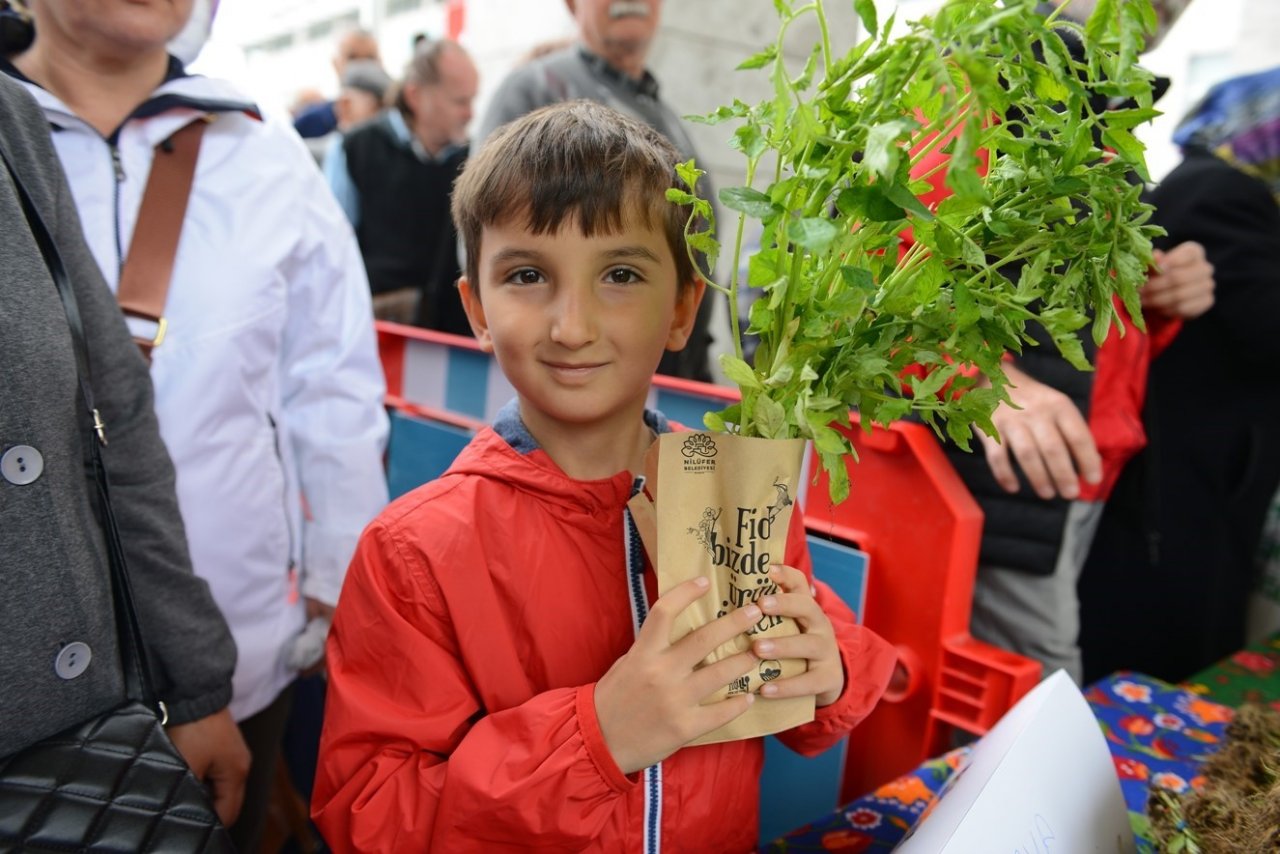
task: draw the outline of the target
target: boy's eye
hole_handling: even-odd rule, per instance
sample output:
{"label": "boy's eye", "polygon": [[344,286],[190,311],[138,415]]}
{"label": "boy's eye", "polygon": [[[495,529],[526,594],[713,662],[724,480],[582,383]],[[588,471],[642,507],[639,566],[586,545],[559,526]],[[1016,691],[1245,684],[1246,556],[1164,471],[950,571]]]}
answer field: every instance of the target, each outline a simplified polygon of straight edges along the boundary
{"label": "boy's eye", "polygon": [[516,284],[535,284],[542,281],[542,275],[538,270],[531,268],[521,268],[514,271],[507,277],[507,281]]}
{"label": "boy's eye", "polygon": [[629,268],[620,267],[609,270],[606,274],[606,281],[612,284],[628,284],[640,281],[641,278],[637,272]]}

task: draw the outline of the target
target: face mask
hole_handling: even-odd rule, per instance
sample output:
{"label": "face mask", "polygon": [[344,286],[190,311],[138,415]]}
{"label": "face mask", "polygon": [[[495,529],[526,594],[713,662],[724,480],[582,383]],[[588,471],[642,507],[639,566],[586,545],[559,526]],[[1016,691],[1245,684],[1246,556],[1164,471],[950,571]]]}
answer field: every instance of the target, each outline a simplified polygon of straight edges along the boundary
{"label": "face mask", "polygon": [[185,26],[168,44],[167,49],[169,53],[176,57],[185,65],[190,65],[197,57],[209,38],[213,20],[217,7],[217,0],[194,0],[191,14]]}

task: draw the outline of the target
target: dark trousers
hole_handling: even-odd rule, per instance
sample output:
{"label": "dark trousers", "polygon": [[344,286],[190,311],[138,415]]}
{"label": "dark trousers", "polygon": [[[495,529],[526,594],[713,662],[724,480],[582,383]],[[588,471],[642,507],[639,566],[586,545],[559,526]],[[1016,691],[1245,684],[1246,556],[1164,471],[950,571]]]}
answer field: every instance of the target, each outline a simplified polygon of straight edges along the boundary
{"label": "dark trousers", "polygon": [[251,754],[251,764],[245,787],[244,802],[238,818],[229,829],[233,842],[242,854],[257,852],[261,839],[283,735],[293,701],[294,687],[291,683],[269,706],[238,724],[239,728]]}

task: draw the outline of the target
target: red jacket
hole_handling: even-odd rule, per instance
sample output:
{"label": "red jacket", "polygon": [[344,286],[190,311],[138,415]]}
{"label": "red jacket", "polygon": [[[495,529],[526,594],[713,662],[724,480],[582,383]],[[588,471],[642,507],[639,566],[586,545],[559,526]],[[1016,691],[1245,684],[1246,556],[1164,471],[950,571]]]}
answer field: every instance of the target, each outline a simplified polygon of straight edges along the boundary
{"label": "red jacket", "polygon": [[[312,814],[330,846],[338,852],[549,850],[651,851],[644,824],[654,822],[664,852],[746,851],[756,848],[761,739],[682,749],[649,772],[624,777],[602,739],[593,701],[594,683],[634,642],[628,587],[624,507],[633,490],[629,473],[587,483],[568,478],[509,417],[505,426],[481,431],[445,475],[395,502],[366,530],[351,565],[328,645],[329,687]],[[836,628],[847,676],[844,695],[810,723],[780,736],[801,753],[815,753],[833,744],[870,712],[886,684],[896,656],[883,640],[853,623],[849,610],[820,582],[817,596]],[[811,574],[799,513],[794,514],[786,561]],[[649,598],[654,598],[654,575],[646,564],[643,575]]]}

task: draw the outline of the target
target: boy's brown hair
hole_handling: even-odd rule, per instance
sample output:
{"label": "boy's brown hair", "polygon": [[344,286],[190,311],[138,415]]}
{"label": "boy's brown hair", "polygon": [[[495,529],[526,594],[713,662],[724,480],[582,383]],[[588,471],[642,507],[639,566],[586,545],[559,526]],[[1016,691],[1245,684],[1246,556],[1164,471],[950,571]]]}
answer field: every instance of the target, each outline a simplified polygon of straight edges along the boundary
{"label": "boy's brown hair", "polygon": [[482,228],[520,220],[536,235],[556,232],[567,219],[575,219],[584,235],[612,234],[633,223],[662,229],[674,257],[679,289],[691,285],[698,275],[687,251],[684,230],[691,208],[666,201],[665,190],[684,186],[674,170],[681,156],[663,136],[645,124],[605,106],[584,99],[545,106],[500,128],[467,163],[452,192],[452,217],[466,250],[466,275],[474,292],[479,294],[478,270]]}

